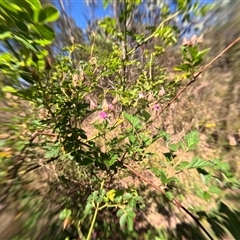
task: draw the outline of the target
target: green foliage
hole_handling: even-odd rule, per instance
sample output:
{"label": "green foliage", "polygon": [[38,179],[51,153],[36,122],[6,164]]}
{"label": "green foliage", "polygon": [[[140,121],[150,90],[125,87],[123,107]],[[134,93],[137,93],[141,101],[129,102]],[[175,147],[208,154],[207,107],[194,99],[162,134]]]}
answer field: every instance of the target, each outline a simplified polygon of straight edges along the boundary
{"label": "green foliage", "polygon": [[[167,150],[163,152],[164,160],[158,159],[157,164],[149,169],[161,182],[164,187],[165,198],[173,202],[177,195],[184,199],[184,186],[178,174],[189,174],[194,171],[204,183],[197,180],[192,193],[207,201],[214,200],[214,194],[221,198],[225,188],[238,187],[239,183],[231,172],[228,164],[216,159],[208,160],[195,156],[188,160],[180,158],[181,152],[186,153],[197,149],[199,142],[199,133],[194,130],[175,143],[170,134],[158,127],[153,127],[161,113],[159,108],[175,95],[181,83],[178,77],[169,77],[170,73],[157,60],[177,40],[180,30],[175,26],[170,24],[171,20],[179,16],[183,17],[183,21],[190,21],[190,7],[194,13],[205,14],[206,6],[199,9],[196,3],[192,6],[189,1],[177,1],[177,13],[172,13],[165,7],[161,23],[157,26],[144,26],[146,31],[140,35],[128,28],[127,23],[133,13],[140,5],[140,1],[121,1],[122,7],[118,19],[107,17],[99,22],[99,27],[107,34],[111,35],[109,46],[97,46],[94,41],[81,45],[75,44],[64,48],[62,54],[56,56],[53,64],[47,67],[46,61],[48,53],[45,46],[53,42],[55,34],[51,27],[47,24],[56,20],[60,13],[51,5],[41,6],[40,2],[33,3],[27,0],[21,2],[20,6],[4,1],[0,2],[0,12],[3,20],[0,24],[0,36],[8,51],[1,54],[0,66],[6,76],[14,78],[12,84],[0,87],[3,93],[11,93],[31,103],[35,111],[29,124],[28,132],[41,136],[36,145],[33,140],[26,146],[30,152],[35,147],[41,149],[45,163],[57,160],[54,171],[60,185],[67,185],[65,194],[60,201],[62,210],[59,210],[59,219],[63,221],[63,229],[71,226],[75,231],[79,239],[94,239],[96,228],[109,224],[108,220],[118,220],[123,235],[126,227],[129,234],[135,233],[134,221],[144,205],[144,197],[140,197],[136,188],[123,186],[120,180],[130,175],[126,166],[132,166],[140,171],[145,170],[141,163],[155,156],[160,157],[160,153],[151,149],[154,144],[164,143]],[[208,50],[202,49],[199,43],[180,47],[183,61],[175,70],[182,71],[184,78],[193,77]],[[80,49],[90,58],[75,62],[74,53]],[[156,40],[157,44],[153,47],[143,48],[139,58],[139,48]],[[18,141],[17,152],[25,148],[25,141]],[[29,225],[35,225],[38,218],[38,213],[33,217],[33,221],[29,220]],[[98,233],[103,240],[109,233],[109,229],[107,233]],[[22,87],[22,78],[28,83],[26,87]],[[103,1],[105,7],[111,2]],[[44,114],[39,114],[38,110],[44,110]],[[47,138],[54,135],[54,141]],[[28,167],[23,173],[30,172]],[[17,52],[13,49],[17,46]]]}

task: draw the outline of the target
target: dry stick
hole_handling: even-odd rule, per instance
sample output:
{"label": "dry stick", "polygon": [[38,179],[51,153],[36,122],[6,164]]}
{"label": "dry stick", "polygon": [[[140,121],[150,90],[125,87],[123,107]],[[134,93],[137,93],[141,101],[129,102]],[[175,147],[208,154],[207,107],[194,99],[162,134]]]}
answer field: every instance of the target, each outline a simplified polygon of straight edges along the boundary
{"label": "dry stick", "polygon": [[[191,217],[204,232],[208,237],[209,239],[214,240],[213,238],[203,226],[200,222],[197,217],[196,217],[188,210],[176,199],[174,198],[170,201],[174,202],[172,203],[179,208],[183,209],[187,214],[191,216]],[[166,196],[166,192],[164,190],[157,186],[153,183],[147,179],[145,178],[129,166],[127,164],[123,164],[123,166],[124,166],[138,177],[143,180],[143,181],[147,183],[160,192],[164,195]]]}
{"label": "dry stick", "polygon": [[200,74],[204,71],[214,62],[220,57],[230,48],[239,41],[240,41],[240,37],[239,37],[234,41],[220,53],[213,59],[207,64],[197,73],[195,74],[193,79],[182,89],[174,96],[160,112],[156,117],[154,120],[154,121],[169,107],[183,92],[198,78]]}

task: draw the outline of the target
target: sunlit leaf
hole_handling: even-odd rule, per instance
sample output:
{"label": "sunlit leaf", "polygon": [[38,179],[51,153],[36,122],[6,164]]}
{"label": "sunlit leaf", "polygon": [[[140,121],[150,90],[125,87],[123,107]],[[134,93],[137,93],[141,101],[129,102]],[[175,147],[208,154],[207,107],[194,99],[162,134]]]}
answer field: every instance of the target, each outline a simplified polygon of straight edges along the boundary
{"label": "sunlit leaf", "polygon": [[72,212],[70,209],[64,208],[66,209],[64,209],[60,212],[59,217],[62,221],[63,220],[70,217]]}
{"label": "sunlit leaf", "polygon": [[55,21],[59,18],[60,14],[58,10],[54,7],[50,5],[45,5],[41,10],[40,8],[39,17],[39,22],[42,22],[47,23]]}
{"label": "sunlit leaf", "polygon": [[5,86],[0,89],[4,92],[15,93],[18,91],[16,89],[10,86]]}

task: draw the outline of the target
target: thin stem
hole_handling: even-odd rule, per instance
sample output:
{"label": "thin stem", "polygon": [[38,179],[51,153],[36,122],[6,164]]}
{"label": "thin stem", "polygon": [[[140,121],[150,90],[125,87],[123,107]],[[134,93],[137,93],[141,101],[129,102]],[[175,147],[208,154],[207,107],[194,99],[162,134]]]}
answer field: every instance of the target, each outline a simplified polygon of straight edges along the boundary
{"label": "thin stem", "polygon": [[214,62],[219,58],[230,48],[239,41],[240,41],[240,37],[239,37],[234,41],[227,47],[214,58],[207,64],[197,73],[196,73],[191,81],[172,98],[157,116],[154,120],[153,122],[167,109],[168,109],[171,104],[188,88],[192,83],[196,81],[196,80],[200,75],[204,71],[210,66],[211,66],[213,62]]}
{"label": "thin stem", "polygon": [[127,53],[127,55],[129,55],[133,53],[142,45],[147,42],[152,38],[153,38],[159,29],[168,21],[176,17],[179,13],[179,11],[174,14],[170,16],[161,22],[159,26],[156,29],[149,37],[145,38],[142,42],[135,46],[132,50]]}
{"label": "thin stem", "polygon": [[77,232],[78,232],[79,240],[85,240],[85,238],[82,233],[80,227],[80,222],[79,220],[76,226]]}
{"label": "thin stem", "polygon": [[[95,209],[91,224],[86,240],[90,240],[91,238],[92,232],[94,227],[94,223],[95,224],[98,212],[100,209],[99,207],[100,203],[97,203]],[[104,180],[103,182],[102,180],[100,189],[103,189],[104,184]]]}
{"label": "thin stem", "polygon": [[99,203],[97,203],[94,214],[92,220],[90,228],[87,236],[86,240],[90,240],[91,238],[92,232],[94,227],[95,221],[96,223],[96,219],[99,209]]}

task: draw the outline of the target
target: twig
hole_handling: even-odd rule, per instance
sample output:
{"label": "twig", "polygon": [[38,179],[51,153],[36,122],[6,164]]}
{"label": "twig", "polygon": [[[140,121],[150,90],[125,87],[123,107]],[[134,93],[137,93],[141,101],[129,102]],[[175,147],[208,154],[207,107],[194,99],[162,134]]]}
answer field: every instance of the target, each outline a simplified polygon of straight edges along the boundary
{"label": "twig", "polygon": [[45,165],[46,164],[50,163],[58,159],[59,157],[58,155],[57,157],[51,158],[47,160],[43,163],[41,164],[37,164],[33,166],[26,169],[26,171],[22,172],[25,174],[37,169],[38,168],[39,168]]}
{"label": "twig", "polygon": [[227,47],[221,52],[213,59],[207,64],[197,73],[194,76],[192,80],[175,95],[159,113],[154,120],[155,121],[170,105],[186,90],[192,83],[196,81],[196,80],[202,72],[206,70],[209,66],[219,58],[229,49],[235,44],[239,41],[240,41],[240,37],[234,41]]}
{"label": "twig", "polygon": [[[181,204],[181,202],[174,198],[171,200],[173,204],[179,208],[180,208],[186,212],[197,224],[204,232],[208,237],[209,239],[214,240],[210,234],[208,232],[203,226],[200,222],[197,217],[196,217],[188,210]],[[166,196],[166,192],[164,190],[157,186],[153,183],[141,175],[129,166],[127,164],[123,164],[123,166],[124,166],[138,177],[143,180],[143,181],[147,183],[160,192],[164,195]]]}
{"label": "twig", "polygon": [[177,11],[177,12],[167,18],[162,21],[152,34],[145,39],[141,42],[137,44],[134,48],[127,53],[127,55],[129,55],[133,53],[141,46],[146,43],[151,39],[154,37],[161,27],[163,27],[165,23],[176,17],[179,13],[179,11]]}

